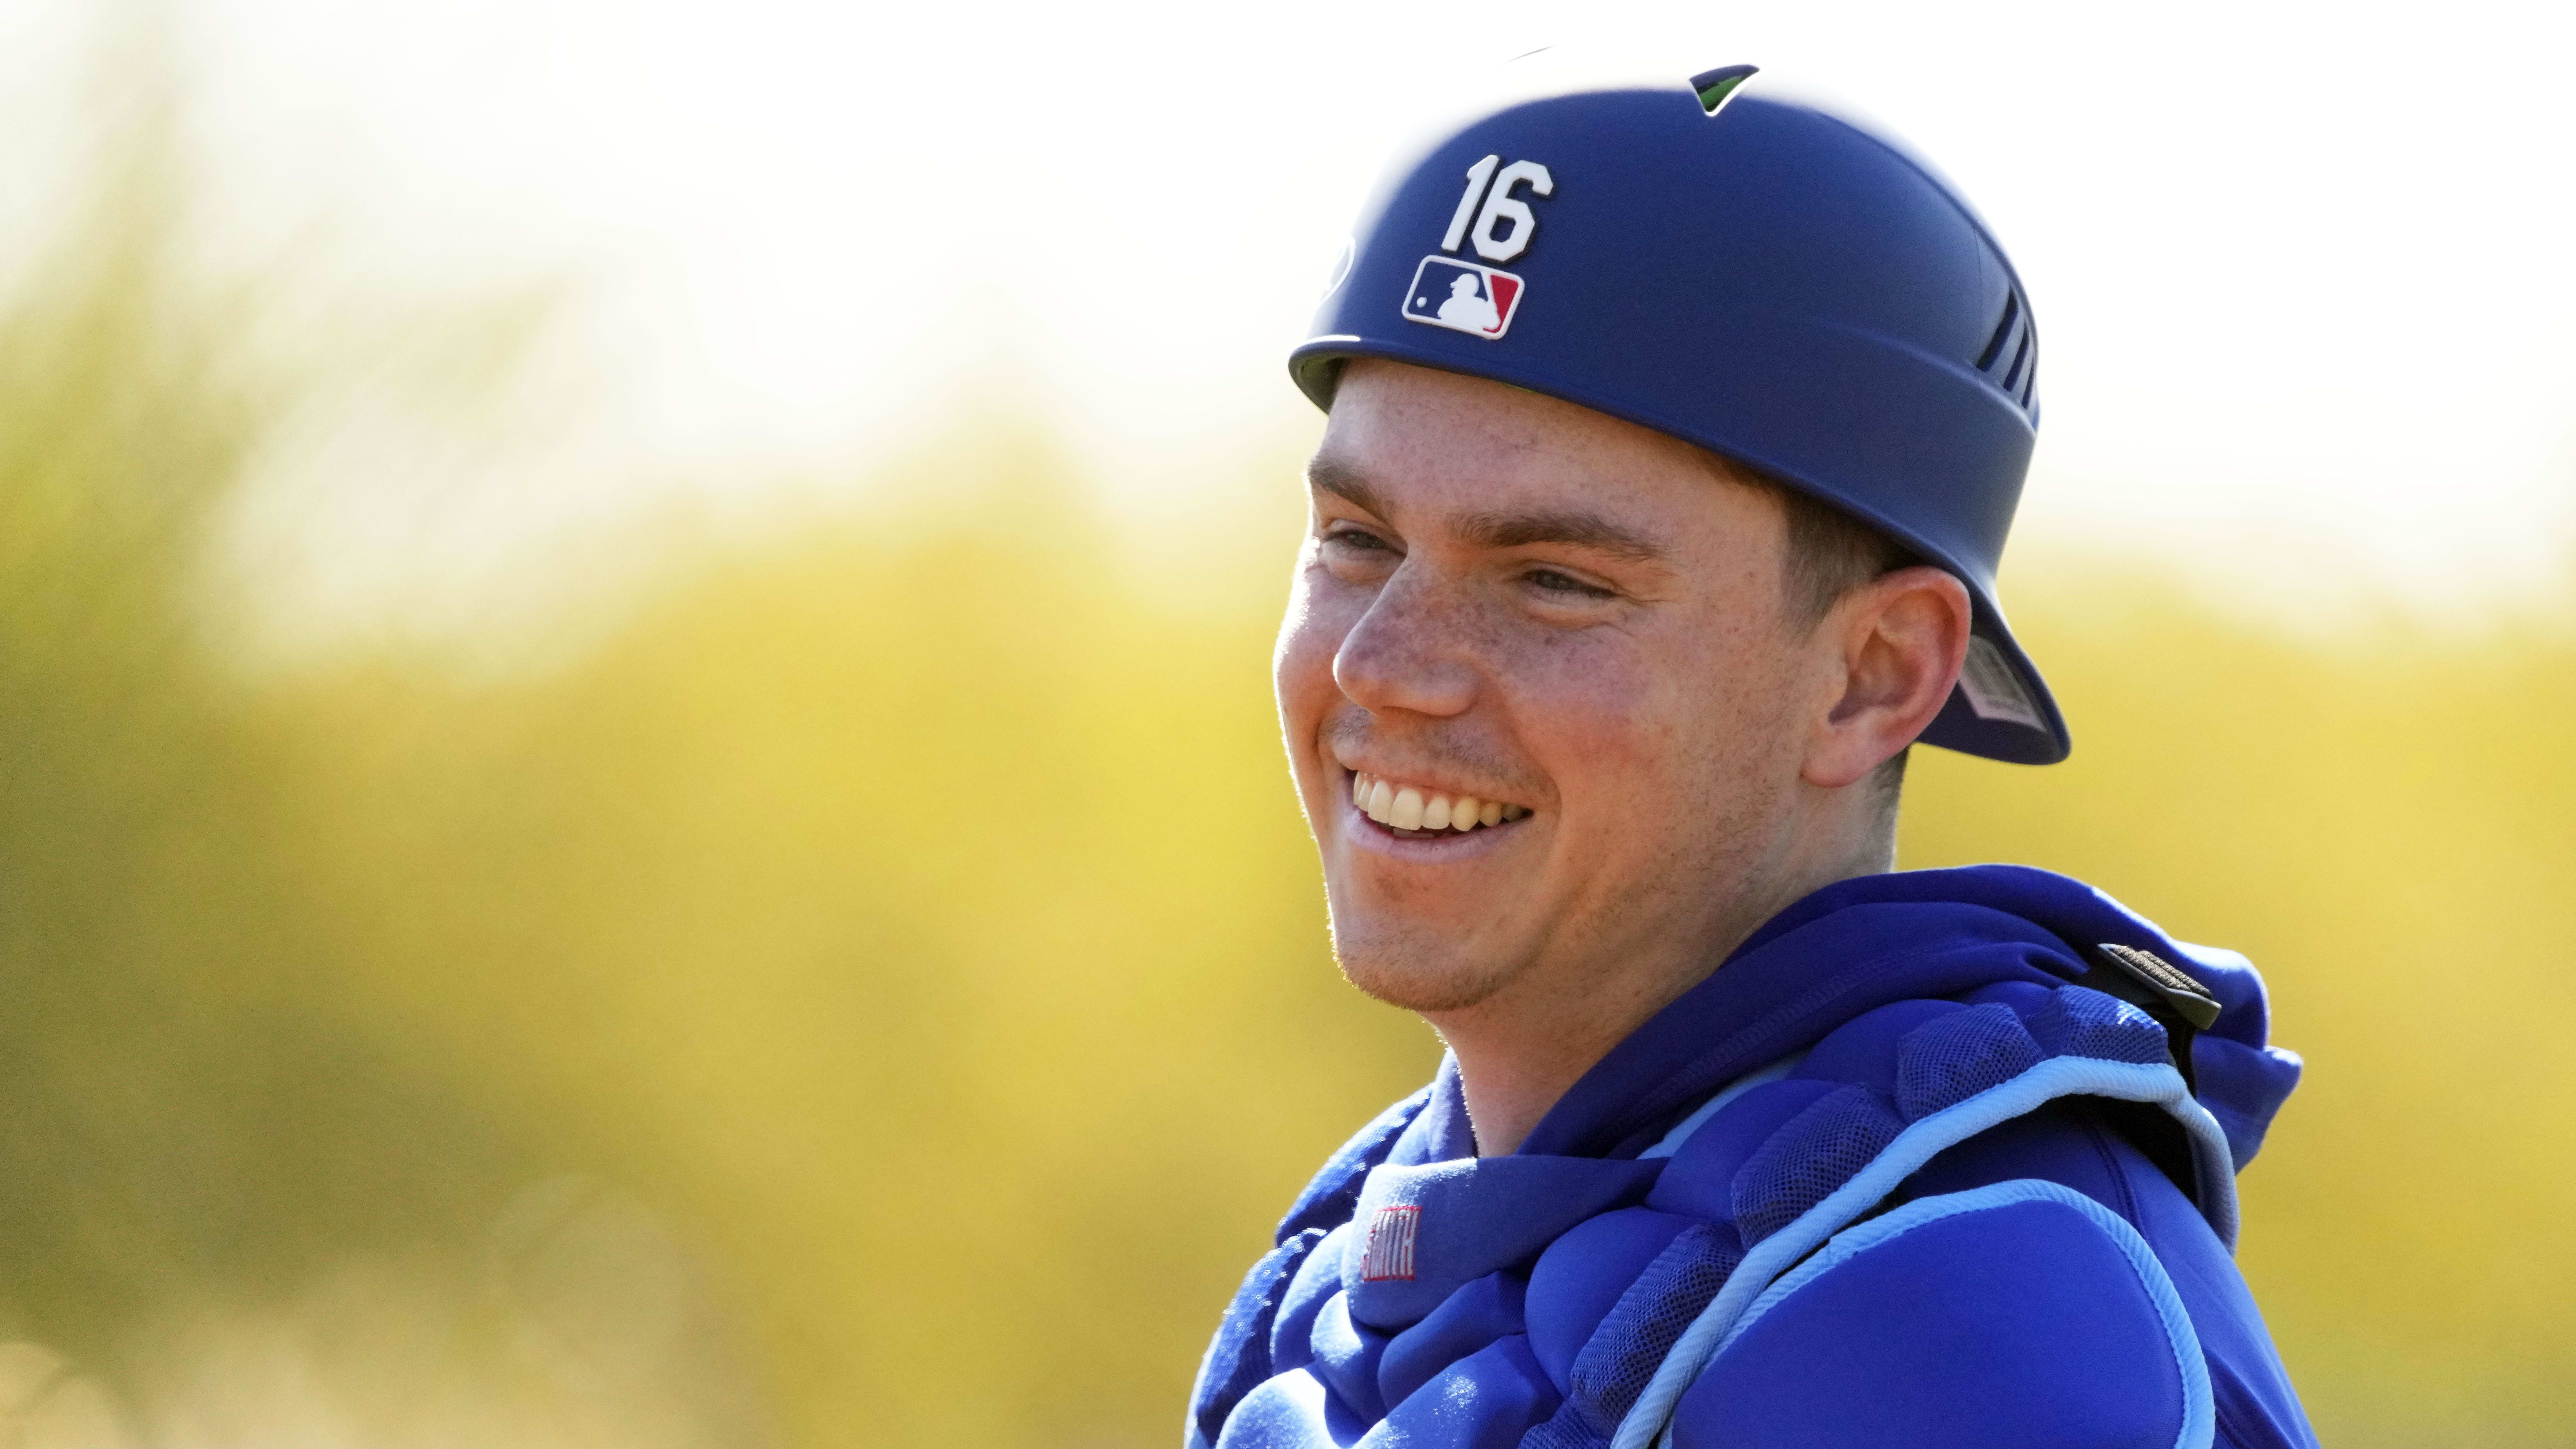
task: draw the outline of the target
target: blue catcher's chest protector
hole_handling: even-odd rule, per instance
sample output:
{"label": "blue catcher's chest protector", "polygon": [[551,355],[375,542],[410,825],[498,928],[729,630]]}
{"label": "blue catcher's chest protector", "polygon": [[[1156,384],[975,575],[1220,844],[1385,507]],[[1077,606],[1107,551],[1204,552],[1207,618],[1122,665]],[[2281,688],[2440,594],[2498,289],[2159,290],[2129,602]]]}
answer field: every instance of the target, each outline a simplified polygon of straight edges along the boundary
{"label": "blue catcher's chest protector", "polygon": [[[1476,1158],[1453,1065],[1337,1152],[1297,1202],[1234,1299],[1202,1366],[1187,1425],[1189,1449],[1578,1449],[1582,1446],[2048,1446],[2312,1446],[2315,1442],[2230,1254],[2236,1234],[2235,1178],[2298,1077],[2297,1058],[2268,1045],[2261,981],[2240,956],[2181,946],[2088,886],[2038,870],[1993,866],[1866,877],[1826,888],[1789,909],[1585,1075],[1512,1156]],[[2104,944],[2153,955],[2190,973],[2179,997],[2114,968]]]}

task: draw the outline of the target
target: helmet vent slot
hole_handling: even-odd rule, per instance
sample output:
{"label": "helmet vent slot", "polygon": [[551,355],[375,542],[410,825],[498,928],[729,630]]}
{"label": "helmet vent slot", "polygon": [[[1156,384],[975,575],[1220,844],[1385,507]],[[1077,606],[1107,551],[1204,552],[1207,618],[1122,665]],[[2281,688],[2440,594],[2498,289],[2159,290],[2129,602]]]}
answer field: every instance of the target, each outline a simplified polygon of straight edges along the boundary
{"label": "helmet vent slot", "polygon": [[2011,340],[2015,324],[2019,320],[2020,308],[2017,292],[2008,292],[2002,314],[1988,342],[1974,365],[1981,371],[1991,371],[2006,344]]}
{"label": "helmet vent slot", "polygon": [[2015,288],[2007,293],[2001,315],[1974,366],[2026,412],[2034,412],[2037,340],[2028,312]]}

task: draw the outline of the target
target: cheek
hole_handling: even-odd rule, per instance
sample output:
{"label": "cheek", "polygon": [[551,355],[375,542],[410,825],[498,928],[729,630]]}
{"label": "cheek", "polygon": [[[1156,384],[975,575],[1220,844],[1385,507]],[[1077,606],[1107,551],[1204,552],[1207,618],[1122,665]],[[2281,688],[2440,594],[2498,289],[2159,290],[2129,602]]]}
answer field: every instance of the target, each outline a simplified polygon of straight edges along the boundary
{"label": "cheek", "polygon": [[1316,726],[1339,693],[1333,679],[1334,661],[1349,621],[1335,618],[1327,597],[1329,590],[1319,589],[1311,567],[1298,572],[1274,649],[1273,670],[1276,700],[1292,749],[1301,757],[1312,744]]}
{"label": "cheek", "polygon": [[1515,748],[1543,780],[1558,805],[1588,816],[1590,807],[1632,790],[1663,767],[1674,741],[1675,711],[1654,659],[1641,652],[1634,637],[1614,630],[1554,634],[1505,628],[1488,631],[1476,651]]}
{"label": "cheek", "polygon": [[1648,796],[1665,801],[1725,791],[1724,779],[1754,768],[1776,728],[1778,671],[1751,631],[1721,620],[1646,634],[1607,631],[1566,637],[1511,651],[1499,673],[1516,697],[1518,726],[1571,803],[1615,803]]}

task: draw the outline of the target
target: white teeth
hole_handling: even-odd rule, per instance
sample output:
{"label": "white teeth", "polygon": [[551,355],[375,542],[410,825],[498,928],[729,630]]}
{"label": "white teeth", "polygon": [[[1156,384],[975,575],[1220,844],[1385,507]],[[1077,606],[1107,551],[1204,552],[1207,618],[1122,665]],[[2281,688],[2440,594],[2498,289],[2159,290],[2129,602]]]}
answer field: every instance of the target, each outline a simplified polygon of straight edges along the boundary
{"label": "white teeth", "polygon": [[1473,830],[1523,818],[1531,813],[1524,807],[1464,795],[1453,797],[1412,786],[1396,786],[1384,778],[1353,772],[1352,799],[1355,807],[1376,822],[1407,831]]}
{"label": "white teeth", "polygon": [[1421,828],[1423,823],[1424,799],[1418,788],[1406,787],[1396,793],[1391,809],[1389,823],[1400,829],[1411,830]]}

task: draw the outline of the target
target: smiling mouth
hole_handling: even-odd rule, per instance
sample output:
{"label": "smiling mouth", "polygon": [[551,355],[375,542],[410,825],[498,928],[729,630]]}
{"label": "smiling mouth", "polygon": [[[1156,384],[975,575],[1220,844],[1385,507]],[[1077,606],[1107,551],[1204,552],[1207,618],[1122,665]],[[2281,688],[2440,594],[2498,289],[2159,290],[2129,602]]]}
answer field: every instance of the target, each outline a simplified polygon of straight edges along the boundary
{"label": "smiling mouth", "polygon": [[1352,800],[1355,807],[1373,821],[1401,838],[1427,839],[1497,828],[1529,816],[1527,807],[1462,795],[1456,796],[1359,772],[1352,772]]}

